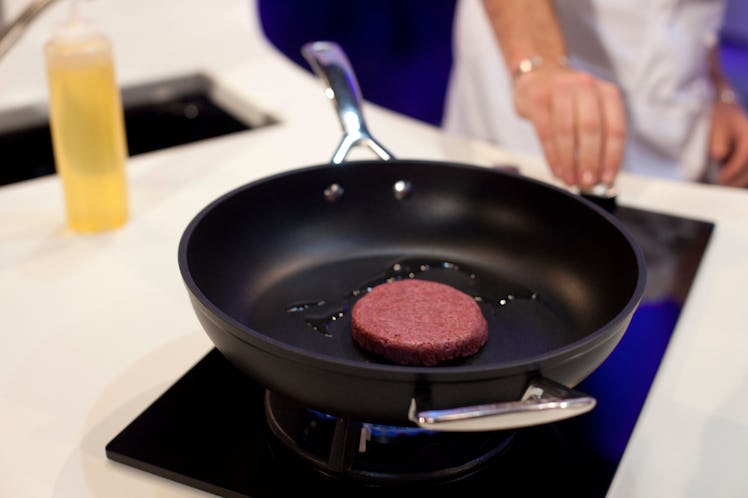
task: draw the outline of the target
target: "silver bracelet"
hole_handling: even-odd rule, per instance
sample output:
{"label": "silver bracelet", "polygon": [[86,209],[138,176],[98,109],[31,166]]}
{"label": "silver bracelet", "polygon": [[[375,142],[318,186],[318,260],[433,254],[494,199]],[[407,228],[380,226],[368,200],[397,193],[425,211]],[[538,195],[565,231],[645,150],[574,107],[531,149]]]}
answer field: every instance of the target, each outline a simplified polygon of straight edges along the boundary
{"label": "silver bracelet", "polygon": [[721,103],[728,104],[735,104],[739,103],[739,99],[737,94],[730,86],[726,86],[718,90],[717,100]]}
{"label": "silver bracelet", "polygon": [[[537,55],[532,57],[522,59],[518,64],[517,68],[513,71],[512,76],[513,80],[515,80],[520,76],[538,69],[544,64],[544,59],[540,56]],[[568,58],[564,56],[561,56],[557,58],[556,62],[559,66],[568,67]]]}

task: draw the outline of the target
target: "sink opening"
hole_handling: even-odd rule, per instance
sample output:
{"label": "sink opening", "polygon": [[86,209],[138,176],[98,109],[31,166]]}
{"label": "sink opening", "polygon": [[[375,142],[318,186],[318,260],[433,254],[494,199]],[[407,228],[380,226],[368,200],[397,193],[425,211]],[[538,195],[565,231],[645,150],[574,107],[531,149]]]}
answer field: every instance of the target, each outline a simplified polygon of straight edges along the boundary
{"label": "sink opening", "polygon": [[[198,74],[122,88],[122,96],[128,151],[130,157],[145,153],[270,125],[278,121],[263,112],[248,108],[231,110],[221,102],[221,94],[207,77]],[[0,130],[0,153],[4,158],[0,174],[0,186],[56,173],[46,106],[33,106],[10,112],[0,118],[0,123],[16,126],[12,129]]]}

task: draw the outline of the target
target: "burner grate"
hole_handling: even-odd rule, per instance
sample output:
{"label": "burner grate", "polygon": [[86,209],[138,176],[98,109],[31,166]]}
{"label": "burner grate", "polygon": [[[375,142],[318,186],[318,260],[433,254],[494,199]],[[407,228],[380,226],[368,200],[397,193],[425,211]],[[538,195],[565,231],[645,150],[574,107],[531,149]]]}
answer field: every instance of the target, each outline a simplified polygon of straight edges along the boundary
{"label": "burner grate", "polygon": [[308,409],[292,399],[268,391],[265,397],[265,411],[270,430],[288,450],[323,473],[331,476],[378,484],[441,483],[462,479],[475,472],[509,449],[514,432],[470,433],[451,433],[430,431],[414,427],[400,427],[369,424],[332,416]]}

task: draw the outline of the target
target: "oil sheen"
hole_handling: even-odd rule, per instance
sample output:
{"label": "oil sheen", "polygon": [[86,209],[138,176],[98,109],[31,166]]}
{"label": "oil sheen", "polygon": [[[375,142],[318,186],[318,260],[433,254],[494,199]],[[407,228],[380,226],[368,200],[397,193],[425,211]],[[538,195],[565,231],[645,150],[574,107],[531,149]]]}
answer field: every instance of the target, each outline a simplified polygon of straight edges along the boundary
{"label": "oil sheen", "polygon": [[123,225],[128,220],[128,210],[125,165],[127,150],[121,101],[115,77],[110,45],[105,38],[90,38],[77,44],[49,42],[45,48],[50,96],[50,119],[56,168],[62,179],[68,227],[77,232],[98,232]]}
{"label": "oil sheen", "polygon": [[[340,322],[348,315],[355,301],[372,290],[375,286],[393,281],[423,277],[454,286],[472,297],[479,305],[490,326],[502,307],[515,305],[521,301],[541,305],[545,302],[539,297],[537,292],[515,285],[516,289],[511,293],[494,296],[492,291],[499,286],[487,275],[479,276],[478,272],[465,265],[440,259],[439,258],[404,258],[387,267],[381,274],[375,275],[345,293],[338,301],[328,302],[322,298],[288,304],[285,309],[287,313],[303,313],[305,323],[315,331],[332,338],[331,327]],[[458,279],[450,278],[450,274],[457,275]]]}

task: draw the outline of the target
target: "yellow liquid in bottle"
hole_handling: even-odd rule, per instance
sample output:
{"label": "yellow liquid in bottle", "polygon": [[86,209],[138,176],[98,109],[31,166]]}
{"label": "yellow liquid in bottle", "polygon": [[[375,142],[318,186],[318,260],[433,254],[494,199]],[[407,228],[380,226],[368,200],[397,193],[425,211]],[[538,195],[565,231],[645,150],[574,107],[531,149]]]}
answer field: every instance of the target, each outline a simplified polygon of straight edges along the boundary
{"label": "yellow liquid in bottle", "polygon": [[98,38],[79,44],[58,44],[51,42],[46,45],[47,66],[50,95],[50,119],[56,168],[62,179],[68,226],[76,232],[98,232],[123,225],[128,219],[127,191],[125,169],[127,151],[120,95],[115,79],[110,47],[107,40]]}

